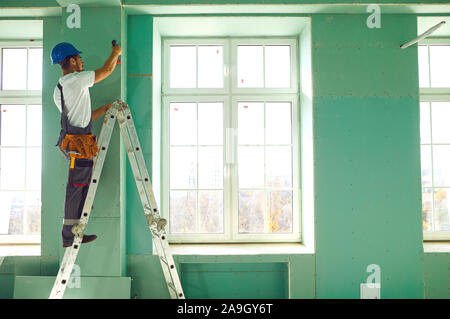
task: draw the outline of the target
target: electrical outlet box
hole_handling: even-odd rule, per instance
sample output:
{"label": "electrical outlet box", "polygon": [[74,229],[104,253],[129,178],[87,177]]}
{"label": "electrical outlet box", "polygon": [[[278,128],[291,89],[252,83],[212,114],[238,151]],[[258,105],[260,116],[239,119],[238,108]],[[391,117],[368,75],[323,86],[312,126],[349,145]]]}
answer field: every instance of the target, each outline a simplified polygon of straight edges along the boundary
{"label": "electrical outlet box", "polygon": [[378,283],[361,283],[360,286],[360,299],[380,299],[380,284]]}

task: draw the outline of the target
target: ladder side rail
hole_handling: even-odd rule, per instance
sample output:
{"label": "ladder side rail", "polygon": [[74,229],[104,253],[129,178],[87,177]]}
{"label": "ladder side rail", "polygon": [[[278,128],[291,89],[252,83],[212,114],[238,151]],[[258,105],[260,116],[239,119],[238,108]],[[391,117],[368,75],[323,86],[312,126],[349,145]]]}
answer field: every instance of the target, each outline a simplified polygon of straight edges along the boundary
{"label": "ladder side rail", "polygon": [[185,299],[184,293],[181,284],[175,263],[172,254],[170,253],[170,249],[165,232],[155,240],[155,246],[157,250],[162,268],[167,268],[170,274],[171,280],[174,286],[175,292],[175,298],[180,299]]}
{"label": "ladder side rail", "polygon": [[[159,241],[159,234],[157,234],[154,226],[151,222],[150,224],[150,220],[147,216],[151,215],[151,211],[146,208],[149,205],[147,196],[143,186],[143,180],[140,172],[136,162],[135,151],[131,143],[126,124],[126,119],[122,112],[119,112],[117,116],[122,138],[125,146],[136,184],[141,202],[144,212],[147,218],[148,225],[154,241]],[[169,268],[162,262],[160,257],[161,265],[168,289],[172,299],[177,299],[177,293],[170,289],[170,284],[172,284],[172,277],[170,273]]]}
{"label": "ladder side rail", "polygon": [[122,139],[123,140],[130,164],[134,177],[138,191],[142,206],[146,215],[151,212],[145,207],[149,204],[143,185],[141,174],[136,163],[135,154],[134,150],[130,141],[126,127],[126,122],[123,116],[122,112],[119,112],[117,116],[118,121],[121,133]]}
{"label": "ladder side rail", "polygon": [[[91,208],[94,200],[99,178],[102,170],[108,147],[114,126],[118,106],[118,102],[114,102],[110,110],[107,111],[101,131],[99,141],[100,148],[99,153],[94,159],[94,168],[89,187],[88,192],[80,220],[80,224],[83,224],[82,231],[87,224]],[[62,299],[80,248],[82,242],[83,234],[82,232],[75,235],[72,246],[66,249],[64,256],[53,287],[49,297],[49,299]],[[97,183],[91,183],[95,179]]]}
{"label": "ladder side rail", "polygon": [[174,262],[172,264],[170,259],[167,259],[167,255],[164,252],[163,242],[168,240],[167,238],[163,239],[157,234],[152,234],[153,236],[155,247],[157,251],[159,258],[160,263],[163,270],[165,279],[167,284],[171,299],[184,299],[184,294],[183,292],[177,276],[176,277],[172,274],[172,270],[176,271]]}
{"label": "ladder side rail", "polygon": [[[135,153],[137,162],[142,176],[144,177],[143,181],[148,198],[151,204],[152,213],[158,217],[160,217],[152,189],[148,173],[142,151],[129,107],[127,105],[123,110],[124,115],[133,150],[137,150]],[[168,268],[172,279],[173,284],[176,290],[176,298],[184,298],[184,295],[172,255],[170,252],[170,248],[167,241],[167,236],[164,229],[156,235],[158,239],[155,242],[155,247],[159,256],[163,269]],[[163,257],[167,264],[162,262]]]}
{"label": "ladder side rail", "polygon": [[97,155],[94,159],[94,166],[85,203],[83,207],[82,214],[80,220],[80,224],[86,225],[88,221],[89,217],[89,213],[92,208],[103,167],[106,157],[109,144],[111,139],[112,133],[114,128],[117,115],[117,110],[118,104],[114,104],[107,112],[105,116],[107,119],[102,127],[102,128],[98,145],[99,145],[99,151]]}
{"label": "ladder side rail", "polygon": [[156,218],[161,217],[158,208],[154,195],[148,172],[143,155],[142,149],[140,145],[136,130],[132,116],[128,105],[123,108],[124,115],[127,120],[126,122],[130,138],[131,143],[134,150],[138,149],[139,151],[135,152],[138,165],[140,171],[143,178],[144,187],[147,194],[153,214]]}

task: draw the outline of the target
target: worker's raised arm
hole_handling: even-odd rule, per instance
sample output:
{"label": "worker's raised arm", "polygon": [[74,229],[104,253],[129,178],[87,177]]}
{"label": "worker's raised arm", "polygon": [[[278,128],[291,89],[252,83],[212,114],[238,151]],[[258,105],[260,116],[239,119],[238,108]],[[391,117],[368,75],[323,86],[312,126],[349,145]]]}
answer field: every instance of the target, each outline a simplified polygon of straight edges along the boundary
{"label": "worker's raised arm", "polygon": [[122,50],[120,46],[116,45],[117,46],[112,46],[111,49],[112,50],[111,54],[102,67],[96,70],[95,71],[95,79],[94,83],[97,83],[103,80],[109,76],[114,70],[116,66],[118,57],[122,54]]}

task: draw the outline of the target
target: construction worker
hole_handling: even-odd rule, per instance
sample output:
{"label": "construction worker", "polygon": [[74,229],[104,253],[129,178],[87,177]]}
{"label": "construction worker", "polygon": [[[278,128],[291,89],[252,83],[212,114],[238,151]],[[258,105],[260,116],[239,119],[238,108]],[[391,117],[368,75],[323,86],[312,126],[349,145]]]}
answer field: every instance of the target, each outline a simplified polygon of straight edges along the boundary
{"label": "construction worker", "polygon": [[[102,67],[94,71],[84,71],[84,63],[80,55],[82,52],[77,50],[71,43],[59,43],[51,50],[51,58],[52,64],[60,64],[63,74],[54,90],[54,101],[61,113],[61,130],[57,145],[66,158],[70,160],[65,202],[64,220],[62,232],[63,248],[72,247],[74,236],[71,228],[79,222],[86,197],[93,168],[93,158],[97,153],[96,137],[92,133],[92,121],[100,117],[110,108],[111,104],[103,105],[92,112],[89,92],[89,88],[108,77],[114,71],[118,58],[122,54],[121,46],[112,46],[110,55]],[[96,239],[97,235],[84,235],[81,243],[87,243]]]}

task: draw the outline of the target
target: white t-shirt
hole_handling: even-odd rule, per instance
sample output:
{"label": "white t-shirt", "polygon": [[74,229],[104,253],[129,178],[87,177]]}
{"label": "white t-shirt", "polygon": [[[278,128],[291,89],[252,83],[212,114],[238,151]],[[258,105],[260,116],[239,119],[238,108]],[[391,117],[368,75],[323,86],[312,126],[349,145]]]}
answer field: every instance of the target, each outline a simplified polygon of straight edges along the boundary
{"label": "white t-shirt", "polygon": [[[74,126],[83,128],[87,126],[91,119],[91,104],[89,91],[89,87],[93,86],[95,79],[95,71],[83,71],[81,72],[76,72],[70,73],[60,78],[59,81],[63,89],[63,93],[67,115],[70,124]],[[61,112],[62,109],[60,91],[57,85],[54,90],[54,102]]]}

